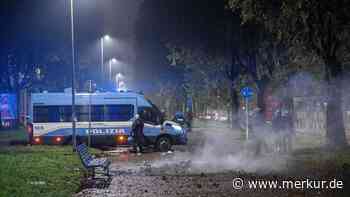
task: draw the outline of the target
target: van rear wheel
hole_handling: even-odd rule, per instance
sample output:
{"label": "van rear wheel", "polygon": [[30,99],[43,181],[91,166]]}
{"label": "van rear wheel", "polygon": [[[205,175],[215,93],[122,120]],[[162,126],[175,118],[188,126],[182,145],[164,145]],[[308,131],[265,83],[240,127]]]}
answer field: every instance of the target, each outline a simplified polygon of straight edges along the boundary
{"label": "van rear wheel", "polygon": [[171,140],[170,138],[166,136],[164,136],[160,137],[157,141],[156,145],[157,149],[161,152],[166,152],[170,150],[171,150],[172,145]]}

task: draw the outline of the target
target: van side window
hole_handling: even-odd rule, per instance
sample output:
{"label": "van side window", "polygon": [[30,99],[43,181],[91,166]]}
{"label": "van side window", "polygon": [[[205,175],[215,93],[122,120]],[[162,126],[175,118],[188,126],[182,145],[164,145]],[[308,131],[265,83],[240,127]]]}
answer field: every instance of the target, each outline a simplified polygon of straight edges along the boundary
{"label": "van side window", "polygon": [[39,123],[56,122],[67,122],[71,121],[71,106],[34,106],[33,110],[34,120],[35,123]]}
{"label": "van side window", "polygon": [[102,105],[92,105],[91,108],[91,118],[93,122],[100,122],[104,121],[104,106]]}
{"label": "van side window", "polygon": [[[129,104],[124,105],[91,105],[91,121],[95,122],[112,121],[127,121],[131,119],[134,115],[134,106]],[[72,106],[34,106],[33,110],[34,120],[35,123],[62,122],[70,122],[72,114]],[[89,122],[89,105],[76,105],[76,117],[79,122]]]}
{"label": "van side window", "polygon": [[[102,122],[107,121],[105,122],[116,121],[127,121],[131,119],[134,115],[134,106],[132,105],[92,105],[91,108],[91,121],[96,122]],[[78,106],[78,114],[77,112],[78,121],[82,121],[87,122],[89,121],[89,108],[88,104],[83,106]]]}
{"label": "van side window", "polygon": [[60,118],[60,122],[71,122],[72,118],[72,107],[70,106],[59,106],[59,112]]}
{"label": "van side window", "polygon": [[134,106],[129,104],[125,104],[127,105],[106,105],[105,108],[105,121],[127,121],[131,119],[134,115]]}
{"label": "van side window", "polygon": [[33,116],[34,116],[33,118],[34,122],[41,123],[49,122],[48,121],[49,119],[48,114],[49,116],[49,111],[48,106],[34,106],[33,109]]}
{"label": "van side window", "polygon": [[76,109],[76,114],[78,121],[83,122],[88,122],[89,120],[89,106],[87,105],[83,105],[85,106],[77,106]]}

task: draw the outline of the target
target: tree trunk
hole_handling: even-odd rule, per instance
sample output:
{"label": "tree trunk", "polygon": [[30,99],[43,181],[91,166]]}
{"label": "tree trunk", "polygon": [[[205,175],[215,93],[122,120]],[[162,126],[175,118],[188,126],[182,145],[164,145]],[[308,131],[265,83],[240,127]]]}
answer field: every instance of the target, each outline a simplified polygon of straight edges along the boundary
{"label": "tree trunk", "polygon": [[231,124],[232,128],[238,128],[239,126],[238,121],[239,121],[238,117],[239,101],[239,97],[236,90],[235,89],[233,85],[231,87],[231,117],[232,119]]}
{"label": "tree trunk", "polygon": [[327,145],[331,148],[343,147],[347,145],[345,130],[343,116],[342,102],[343,98],[342,91],[342,68],[341,64],[337,63],[338,62],[333,60],[326,62],[327,66],[327,81],[329,86],[327,94],[328,98],[326,116],[327,116],[326,121],[326,129]]}
{"label": "tree trunk", "polygon": [[257,92],[257,105],[260,109],[259,113],[263,115],[265,111],[265,92],[268,85],[268,79],[262,79],[262,80],[257,82],[259,89]]}
{"label": "tree trunk", "polygon": [[227,120],[229,120],[226,122],[230,123],[231,120],[232,122],[231,114],[232,116],[231,111],[231,110],[229,106],[227,106],[227,118],[228,116]]}
{"label": "tree trunk", "polygon": [[264,121],[266,120],[265,113],[266,108],[265,97],[265,93],[267,88],[270,81],[270,79],[266,76],[259,80],[258,78],[253,76],[258,87],[257,96],[257,107],[259,108],[258,115],[261,119],[259,120]]}

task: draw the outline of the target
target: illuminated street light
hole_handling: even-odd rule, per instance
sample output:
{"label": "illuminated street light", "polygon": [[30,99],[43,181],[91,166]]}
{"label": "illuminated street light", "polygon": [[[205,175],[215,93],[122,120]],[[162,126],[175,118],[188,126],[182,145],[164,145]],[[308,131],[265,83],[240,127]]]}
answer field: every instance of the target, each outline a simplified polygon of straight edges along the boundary
{"label": "illuminated street light", "polygon": [[109,35],[105,35],[100,38],[101,46],[101,82],[103,78],[104,68],[104,41],[109,41],[111,39]]}
{"label": "illuminated street light", "polygon": [[120,78],[124,76],[120,73],[119,73],[115,76]]}
{"label": "illuminated street light", "polygon": [[110,58],[109,65],[109,80],[112,80],[112,64],[116,64],[118,62],[116,58],[112,58],[111,60]]}
{"label": "illuminated street light", "polygon": [[120,73],[116,74],[116,80],[117,90],[121,89],[120,88],[120,84],[121,86],[120,81],[120,79],[124,76]]}
{"label": "illuminated street light", "polygon": [[103,38],[106,40],[110,40],[110,36],[109,35],[105,35]]}

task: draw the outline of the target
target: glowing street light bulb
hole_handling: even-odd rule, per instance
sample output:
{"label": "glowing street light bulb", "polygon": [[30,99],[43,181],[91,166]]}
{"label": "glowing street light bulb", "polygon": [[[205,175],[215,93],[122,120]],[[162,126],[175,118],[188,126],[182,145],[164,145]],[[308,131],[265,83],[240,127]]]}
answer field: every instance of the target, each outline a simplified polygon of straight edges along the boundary
{"label": "glowing street light bulb", "polygon": [[120,73],[119,72],[116,76],[117,78],[121,78],[123,75]]}
{"label": "glowing street light bulb", "polygon": [[117,59],[116,58],[112,58],[111,61],[113,63],[117,63]]}
{"label": "glowing street light bulb", "polygon": [[109,35],[105,35],[103,38],[106,40],[110,40],[110,36]]}

